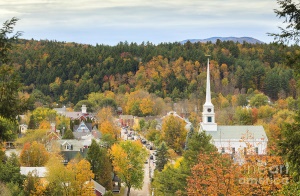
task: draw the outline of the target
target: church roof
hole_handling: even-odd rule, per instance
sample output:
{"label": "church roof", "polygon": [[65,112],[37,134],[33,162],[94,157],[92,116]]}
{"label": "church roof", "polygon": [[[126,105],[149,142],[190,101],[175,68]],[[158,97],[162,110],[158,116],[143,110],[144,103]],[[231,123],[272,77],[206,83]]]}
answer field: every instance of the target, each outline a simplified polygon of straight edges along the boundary
{"label": "church roof", "polygon": [[240,125],[235,125],[237,126],[217,126],[217,131],[207,131],[206,133],[212,136],[212,139],[217,140],[231,140],[229,139],[236,140],[261,140],[268,141],[268,139],[264,130],[263,126]]}

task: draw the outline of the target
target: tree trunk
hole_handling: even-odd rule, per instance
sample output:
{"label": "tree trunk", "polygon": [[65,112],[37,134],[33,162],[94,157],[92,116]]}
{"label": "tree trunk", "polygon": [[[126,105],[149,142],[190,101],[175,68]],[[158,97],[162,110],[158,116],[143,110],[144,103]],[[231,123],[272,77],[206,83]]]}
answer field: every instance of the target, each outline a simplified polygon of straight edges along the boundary
{"label": "tree trunk", "polygon": [[127,194],[127,196],[130,196],[130,191],[131,187],[128,187]]}

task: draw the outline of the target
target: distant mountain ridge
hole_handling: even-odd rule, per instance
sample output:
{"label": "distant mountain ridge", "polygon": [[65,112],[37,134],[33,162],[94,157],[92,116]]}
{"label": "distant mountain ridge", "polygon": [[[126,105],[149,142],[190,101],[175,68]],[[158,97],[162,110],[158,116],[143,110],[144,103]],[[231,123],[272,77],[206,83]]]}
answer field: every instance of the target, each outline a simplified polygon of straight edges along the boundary
{"label": "distant mountain ridge", "polygon": [[190,41],[192,43],[200,42],[203,43],[209,42],[216,43],[216,42],[219,38],[220,41],[230,41],[242,43],[245,42],[253,44],[261,44],[265,43],[257,39],[250,37],[210,37],[212,38],[200,39],[189,39],[181,41],[179,42],[182,44],[187,43],[185,42]]}

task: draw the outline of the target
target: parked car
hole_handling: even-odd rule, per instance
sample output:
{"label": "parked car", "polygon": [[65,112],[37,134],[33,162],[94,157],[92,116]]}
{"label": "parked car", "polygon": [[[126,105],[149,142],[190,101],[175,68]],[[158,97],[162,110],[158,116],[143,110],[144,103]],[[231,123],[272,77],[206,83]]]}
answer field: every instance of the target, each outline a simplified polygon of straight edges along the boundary
{"label": "parked car", "polygon": [[147,147],[150,151],[151,150],[153,149],[152,145],[148,144]]}
{"label": "parked car", "polygon": [[148,142],[144,139],[141,140],[142,144],[146,144]]}

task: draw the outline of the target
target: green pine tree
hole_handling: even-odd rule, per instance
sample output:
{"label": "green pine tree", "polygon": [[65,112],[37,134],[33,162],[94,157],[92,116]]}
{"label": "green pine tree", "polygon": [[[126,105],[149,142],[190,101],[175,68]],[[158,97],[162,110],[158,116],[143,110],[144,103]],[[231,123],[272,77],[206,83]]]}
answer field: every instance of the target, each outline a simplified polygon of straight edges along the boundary
{"label": "green pine tree", "polygon": [[74,139],[74,135],[72,131],[70,130],[72,129],[67,129],[63,136],[63,139]]}
{"label": "green pine tree", "polygon": [[162,142],[158,148],[157,147],[156,163],[156,169],[160,171],[162,171],[164,167],[167,163],[169,159],[168,147],[167,146],[165,142]]}
{"label": "green pine tree", "polygon": [[94,175],[95,175],[94,180],[103,186],[108,190],[112,190],[112,166],[106,148],[101,148],[98,143],[94,140],[92,140],[92,143],[87,154],[87,158],[86,159],[90,162],[92,171],[93,171]]}

